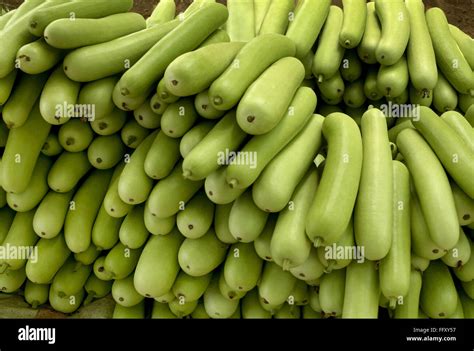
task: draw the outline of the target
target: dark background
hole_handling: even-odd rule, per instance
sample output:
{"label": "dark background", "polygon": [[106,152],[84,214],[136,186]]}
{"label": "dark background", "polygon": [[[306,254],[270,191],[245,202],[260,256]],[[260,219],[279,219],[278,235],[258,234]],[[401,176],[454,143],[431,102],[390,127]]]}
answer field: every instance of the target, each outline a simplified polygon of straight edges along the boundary
{"label": "dark background", "polygon": [[[459,27],[473,38],[474,34],[474,0],[425,0],[424,3],[427,8],[436,6],[441,8],[446,12],[449,22]],[[159,0],[134,0],[134,11],[141,13],[145,16],[149,15]],[[22,0],[0,0],[0,5],[3,5],[8,8],[14,8],[24,1]],[[183,11],[193,0],[175,0],[178,6],[177,7],[178,12]],[[333,3],[340,5],[342,0],[334,0]],[[219,2],[226,3],[226,0],[216,0]]]}

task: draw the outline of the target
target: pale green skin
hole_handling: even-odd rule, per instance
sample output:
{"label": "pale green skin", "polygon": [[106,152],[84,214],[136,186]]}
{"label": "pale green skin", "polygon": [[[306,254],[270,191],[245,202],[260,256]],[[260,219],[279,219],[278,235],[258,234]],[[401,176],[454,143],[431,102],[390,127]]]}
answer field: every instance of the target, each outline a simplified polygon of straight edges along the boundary
{"label": "pale green skin", "polygon": [[154,89],[150,88],[146,91],[140,95],[134,96],[127,95],[125,96],[121,93],[119,84],[117,83],[114,88],[112,95],[113,102],[118,108],[124,111],[133,111],[137,109],[144,103],[145,103],[149,95],[150,95]]}
{"label": "pale green skin", "polygon": [[344,18],[341,30],[339,36],[339,43],[343,46],[347,48],[354,48],[358,46],[362,39],[365,30],[366,24],[367,10],[366,1],[364,0],[348,1],[343,1]]}
{"label": "pale green skin", "polygon": [[244,147],[241,151],[245,153],[249,152],[251,154],[256,153],[258,157],[255,167],[251,165],[251,162],[245,162],[245,164],[234,162],[227,167],[227,181],[232,187],[241,189],[246,188],[254,183],[268,164],[302,129],[306,123],[312,116],[317,104],[317,99],[313,89],[303,87],[298,89],[290,105],[294,109],[289,109],[278,125],[269,133],[252,138]]}
{"label": "pale green skin", "polygon": [[227,6],[229,13],[229,17],[226,23],[226,30],[228,33],[231,41],[236,42],[248,42],[254,38],[256,33],[255,30],[255,14],[253,1],[249,0],[230,0],[227,2]]}
{"label": "pale green skin", "polygon": [[288,303],[285,303],[274,315],[275,320],[276,319],[300,319],[301,315],[301,308],[298,306],[293,306]]}
{"label": "pale green skin", "polygon": [[72,49],[110,41],[141,30],[146,29],[146,23],[144,17],[137,13],[130,12],[128,13],[120,13],[96,19],[88,18],[79,18],[73,21],[67,18],[60,19],[55,21],[46,27],[44,34],[47,43],[53,47],[61,49]]}
{"label": "pale green skin", "polygon": [[383,96],[383,94],[378,90],[377,86],[377,82],[378,70],[374,67],[369,67],[365,78],[364,85],[364,93],[368,100],[375,101],[380,100]]}
{"label": "pale green skin", "polygon": [[331,105],[338,104],[341,100],[343,96],[345,89],[345,85],[341,75],[338,71],[333,76],[328,78],[321,82],[318,82],[318,87],[326,103]]}
{"label": "pale green skin", "polygon": [[89,162],[93,165],[94,168],[104,170],[109,169],[114,167],[123,159],[126,149],[118,134],[107,136],[99,136],[95,138],[89,146],[87,150],[87,154]]}
{"label": "pale green skin", "polygon": [[465,319],[466,318],[470,318],[470,319],[474,318],[474,300],[468,296],[463,292],[460,292],[459,297],[460,297],[463,310]]}
{"label": "pale green skin", "polygon": [[407,294],[403,299],[403,304],[398,304],[395,310],[394,318],[400,319],[401,318],[405,319],[408,318],[419,318],[419,302],[422,283],[422,276],[420,272],[416,270],[411,270],[410,279],[409,290]]}
{"label": "pale green skin", "polygon": [[229,229],[228,222],[229,217],[233,204],[231,203],[226,205],[217,205],[215,210],[214,219],[214,228],[216,232],[216,235],[221,242],[228,244],[233,244],[237,242],[237,241],[232,235]]}
{"label": "pale green skin", "polygon": [[410,282],[411,257],[410,214],[410,176],[407,167],[398,161],[392,161],[393,187],[392,210],[393,216],[392,227],[391,246],[387,254],[380,262],[379,271],[380,284],[382,293],[390,300],[391,308],[395,307],[396,299],[407,294],[409,290]]}
{"label": "pale green skin", "polygon": [[70,117],[63,110],[61,114],[57,114],[57,106],[62,106],[65,104],[68,106],[76,104],[79,95],[80,87],[80,83],[70,80],[63,71],[62,67],[58,67],[53,71],[45,85],[40,98],[40,108],[41,114],[45,121],[53,125],[60,125],[64,124],[70,120]]}
{"label": "pale green skin", "polygon": [[253,243],[238,243],[231,246],[224,265],[223,273],[226,283],[231,289],[237,292],[246,292],[251,290],[256,286],[261,274],[263,264],[263,260],[256,253]]}
{"label": "pale green skin", "polygon": [[216,319],[223,319],[230,318],[236,311],[239,305],[239,300],[232,300],[228,299],[221,294],[219,287],[219,281],[217,276],[211,282],[204,294],[204,307],[206,312],[211,318]]}
{"label": "pale green skin", "polygon": [[153,130],[159,128],[161,124],[161,115],[154,112],[151,106],[151,100],[146,100],[140,107],[134,111],[134,117],[137,123],[141,126],[147,129],[151,129]]}
{"label": "pale green skin", "polygon": [[177,299],[173,300],[169,304],[170,311],[174,314],[179,318],[181,318],[185,317],[189,315],[194,311],[198,304],[198,300],[192,301],[181,302]]}
{"label": "pale green skin", "polygon": [[75,203],[75,210],[69,209],[65,219],[64,230],[66,242],[71,251],[78,253],[87,250],[91,243],[92,229],[95,219],[98,213],[109,184],[112,175],[112,171],[102,171],[96,170],[89,176],[76,193],[73,199]]}
{"label": "pale green skin", "polygon": [[[146,297],[159,297],[170,291],[175,281],[179,271],[178,254],[183,238],[176,229],[171,234],[164,236],[152,236],[145,246],[136,267],[134,278],[134,286],[140,294]],[[156,252],[161,252],[161,255],[156,255]],[[158,271],[155,267],[161,267]]]}
{"label": "pale green skin", "polygon": [[272,319],[272,314],[264,309],[261,305],[259,299],[258,293],[258,289],[254,289],[249,292],[246,295],[241,301],[242,315],[243,319]]}
{"label": "pale green skin", "polygon": [[293,0],[281,0],[279,1],[271,1],[264,19],[262,23],[258,32],[259,35],[271,33],[280,34],[285,34],[289,21],[288,15],[292,11],[295,5]]}
{"label": "pale green skin", "polygon": [[155,301],[153,305],[153,308],[151,316],[152,319],[174,319],[178,318],[170,311],[168,304]]}
{"label": "pale green skin", "polygon": [[440,261],[433,261],[428,268],[423,274],[423,279],[420,300],[420,305],[423,311],[431,318],[446,318],[450,316],[455,312],[457,304],[458,296],[454,283],[448,268]]}
{"label": "pale green skin", "polygon": [[212,277],[212,273],[199,277],[194,277],[189,275],[182,271],[180,271],[174,283],[172,288],[172,292],[177,300],[182,299],[180,300],[187,302],[196,301],[200,299],[206,290],[210,283]]}
{"label": "pale green skin", "polygon": [[[111,272],[107,271],[104,266],[105,266],[105,262],[106,256],[101,256],[94,262],[93,269],[94,275],[100,279],[100,280],[107,281],[112,281],[114,277],[113,277]],[[122,278],[122,279],[126,277],[126,276]]]}
{"label": "pale green skin", "polygon": [[433,106],[439,113],[443,113],[449,111],[455,110],[458,104],[458,95],[456,91],[452,85],[448,81],[445,76],[441,73],[439,73],[437,83],[433,90],[433,102],[432,100]]}
{"label": "pale green skin", "polygon": [[107,192],[104,199],[104,206],[106,210],[109,215],[115,218],[120,218],[125,217],[132,207],[133,206],[122,201],[119,195],[118,191],[119,177],[111,183]]}
{"label": "pale green skin", "polygon": [[114,299],[116,303],[121,305],[125,307],[131,307],[136,305],[145,299],[144,297],[137,292],[134,286],[134,275],[132,274],[126,278],[119,280],[115,280],[112,286],[111,292]]}
{"label": "pale green skin", "polygon": [[67,260],[71,253],[67,246],[62,234],[50,239],[40,239],[36,246],[38,251],[38,256],[42,258],[35,262],[29,260],[26,265],[26,272],[28,279],[37,284],[49,284],[59,270]]}
{"label": "pale green skin", "polygon": [[167,89],[165,80],[161,79],[158,84],[156,90],[158,99],[159,99],[166,104],[170,104],[174,103],[180,99],[180,97],[173,94]]}
{"label": "pale green skin", "polygon": [[240,129],[236,120],[236,113],[232,111],[219,121],[203,139],[200,143],[196,145],[184,159],[183,164],[183,174],[187,179],[194,180],[202,180],[217,170],[221,166],[219,154],[228,151],[236,151],[246,138],[245,132]]}
{"label": "pale green skin", "polygon": [[252,83],[243,96],[237,108],[237,122],[241,129],[248,134],[253,135],[260,135],[265,134],[274,129],[286,114],[296,92],[304,80],[305,72],[303,64],[297,59],[291,57],[287,57],[279,60],[273,64]]}
{"label": "pale green skin", "polygon": [[448,251],[441,259],[447,266],[452,267],[460,267],[467,263],[470,259],[471,255],[471,248],[470,241],[466,235],[461,226],[460,229],[459,240],[455,247]]}
{"label": "pale green skin", "polygon": [[226,178],[226,167],[221,167],[206,177],[205,183],[204,185],[206,193],[209,199],[213,202],[218,205],[226,205],[230,204],[243,194],[247,189],[243,189],[233,188],[227,183]]}
{"label": "pale green skin", "polygon": [[225,279],[224,275],[221,270],[221,273],[219,277],[219,289],[221,293],[226,299],[233,300],[239,300],[245,296],[246,292],[234,289],[228,285]]}
{"label": "pale green skin", "polygon": [[258,34],[260,30],[260,28],[262,24],[272,1],[270,0],[261,0],[259,1],[254,2],[254,22],[255,34],[259,35]]}
{"label": "pale green skin", "polygon": [[61,268],[57,273],[54,278],[52,282],[51,287],[58,295],[60,297],[68,296],[77,294],[78,292],[82,290],[92,270],[92,266],[80,265],[78,268],[77,262],[71,257]]}
{"label": "pale green skin", "polygon": [[472,299],[474,299],[474,281],[469,281],[471,282],[461,282],[461,284],[465,293]]}
{"label": "pale green skin", "polygon": [[26,302],[30,304],[33,308],[37,308],[39,306],[44,304],[48,301],[49,289],[49,284],[38,284],[34,283],[27,279],[25,286],[24,295]]}
{"label": "pale green skin", "polygon": [[52,22],[58,19],[69,17],[71,12],[74,12],[76,18],[99,18],[118,13],[130,11],[134,1],[128,0],[123,0],[115,1],[111,4],[105,0],[99,0],[92,4],[87,2],[81,3],[70,2],[58,5],[51,9],[41,9],[33,13],[30,20],[30,32],[37,36],[43,35],[45,28]]}
{"label": "pale green skin", "polygon": [[363,263],[352,262],[346,269],[346,276],[344,300],[342,314],[342,318],[378,318],[379,298],[380,293],[378,273],[376,270],[375,263],[367,260]]}
{"label": "pale green skin", "polygon": [[224,244],[218,240],[212,227],[205,235],[198,239],[185,239],[183,243],[179,249],[178,258],[179,265],[183,271],[192,276],[199,277],[208,274],[218,267],[224,260],[226,256],[228,245]]}
{"label": "pale green skin", "polygon": [[140,125],[137,121],[133,119],[128,121],[124,126],[121,131],[121,138],[123,143],[129,148],[136,149],[146,137],[150,134],[150,130]]}
{"label": "pale green skin", "polygon": [[441,258],[447,251],[438,246],[432,239],[424,216],[420,204],[419,200],[415,194],[412,194],[411,205],[410,203],[411,213],[410,217],[411,219],[411,240],[412,250],[415,255],[427,260],[433,260]]}
{"label": "pale green skin", "polygon": [[[155,114],[162,115],[168,106],[168,103],[164,102],[158,95],[158,93],[155,93],[150,100],[150,106],[152,110]],[[161,121],[160,119],[160,123],[161,125]]]}
{"label": "pale green skin", "polygon": [[112,76],[88,83],[82,86],[80,93],[79,92],[78,104],[95,105],[95,120],[99,120],[108,115],[112,112],[115,106],[112,99],[113,88],[118,80],[118,76]]}
{"label": "pale green skin", "polygon": [[91,122],[91,126],[96,134],[104,136],[111,135],[120,131],[125,124],[127,119],[127,113],[124,111],[116,107],[115,106],[111,113],[103,117],[99,120],[94,120],[96,121]]}
{"label": "pale green skin", "polygon": [[0,106],[2,106],[6,103],[13,91],[13,87],[17,76],[18,70],[14,70],[7,75],[3,77],[0,78]]}
{"label": "pale green skin", "polygon": [[336,270],[324,275],[321,279],[319,294],[320,303],[322,311],[327,315],[334,316],[339,316],[342,314],[344,295],[345,287],[345,283],[346,273],[344,269]]}
{"label": "pale green skin", "polygon": [[321,1],[310,1],[300,2],[297,6],[295,10],[294,20],[290,22],[286,34],[286,36],[294,41],[296,45],[296,58],[302,58],[309,52],[320,32],[327,18],[331,4],[331,0],[323,0]]}
{"label": "pale green skin", "polygon": [[[35,211],[32,210],[28,212],[17,212],[10,227],[7,235],[3,241],[2,246],[7,247],[27,247],[34,246],[39,239],[33,230],[32,223]],[[7,257],[2,258],[0,261],[0,271],[4,271],[6,269],[17,270],[24,267],[28,260],[21,258],[16,259]]]}
{"label": "pale green skin", "polygon": [[313,310],[310,305],[306,305],[302,307],[302,318],[305,319],[321,319],[322,317],[321,313],[319,313]]}
{"label": "pale green skin", "polygon": [[94,298],[98,299],[107,296],[111,291],[112,285],[112,281],[104,281],[99,279],[95,274],[91,274],[88,279],[85,285],[85,289],[88,294],[88,299]]}
{"label": "pale green skin", "polygon": [[196,110],[201,117],[212,120],[218,119],[222,117],[227,111],[220,111],[213,107],[210,101],[209,96],[209,90],[206,90],[196,95],[195,102],[195,106]]}
{"label": "pale green skin", "polygon": [[179,150],[182,157],[185,158],[204,138],[212,129],[215,125],[211,120],[206,122],[202,122],[198,124],[185,134],[181,140],[179,144]]}
{"label": "pale green skin", "polygon": [[54,310],[62,313],[69,314],[74,312],[80,307],[85,295],[84,289],[82,289],[78,292],[76,294],[63,297],[60,297],[56,291],[50,286],[49,297],[49,302],[51,306]]}
{"label": "pale green skin", "polygon": [[87,250],[80,253],[75,253],[74,256],[75,260],[80,264],[85,265],[92,265],[95,261],[100,255],[102,250],[98,248],[93,244],[91,242],[91,244]]}
{"label": "pale green skin", "polygon": [[331,6],[325,23],[320,35],[318,47],[315,53],[313,62],[312,71],[318,81],[323,81],[333,76],[339,69],[344,55],[345,49],[339,42],[339,37],[343,23],[343,12],[341,8],[336,6]]}
{"label": "pale green skin", "polygon": [[[469,282],[474,279],[474,259],[472,255],[471,255],[470,259],[463,266],[453,269],[453,271],[456,276],[460,281],[465,282]],[[474,250],[474,243],[470,242],[471,248],[471,254]]]}
{"label": "pale green skin", "polygon": [[176,11],[176,5],[174,0],[164,0],[159,2],[146,22],[148,28],[149,27],[159,24],[165,23],[171,21],[175,17]]}
{"label": "pale green skin", "polygon": [[354,225],[355,239],[358,245],[365,247],[365,257],[371,260],[380,260],[388,254],[392,241],[393,219],[393,175],[392,156],[389,143],[386,121],[383,113],[377,109],[370,109],[362,116],[362,129],[363,156],[362,169],[358,194],[354,212]]}
{"label": "pale green skin", "polygon": [[182,204],[186,204],[203,185],[203,181],[193,181],[187,180],[182,177],[182,161],[175,166],[175,167],[171,174],[166,178],[157,183],[150,194],[147,201],[147,207],[153,215],[159,218],[168,218],[179,212]]}
{"label": "pale green skin", "polygon": [[272,236],[270,248],[273,260],[285,270],[289,270],[302,264],[308,259],[311,250],[312,244],[306,234],[305,227],[307,214],[313,200],[318,185],[319,177],[316,169],[312,166],[308,171],[295,190],[290,203],[278,216],[278,219]]}
{"label": "pale green skin", "polygon": [[215,79],[221,75],[232,62],[237,54],[244,45],[242,42],[226,42],[207,45],[202,48],[184,54],[175,59],[168,67],[165,72],[164,78],[167,90],[175,96],[189,96],[198,94],[209,87]]}
{"label": "pale green skin", "polygon": [[175,300],[176,299],[174,295],[171,290],[169,291],[163,295],[158,297],[155,297],[154,300],[163,303],[170,303],[170,302]]}
{"label": "pale green skin", "polygon": [[0,291],[3,293],[12,293],[17,291],[23,284],[26,279],[25,269],[24,267],[19,269],[15,270],[8,269],[0,275]]}
{"label": "pale green skin", "polygon": [[449,30],[469,64],[471,68],[474,68],[474,50],[472,45],[474,40],[466,33],[454,25],[449,24]]}
{"label": "pale green skin", "polygon": [[143,246],[146,242],[149,236],[144,220],[144,204],[139,206],[135,206],[128,214],[125,218],[121,225],[119,232],[119,238],[122,243],[126,246],[132,249],[137,249]]}
{"label": "pale green skin", "polygon": [[192,15],[172,32],[173,35],[166,36],[154,46],[133,66],[128,70],[124,74],[117,85],[122,95],[135,97],[145,94],[152,86],[163,74],[168,66],[174,59],[182,54],[193,50],[203,41],[226,21],[228,16],[228,11],[222,4],[210,3],[197,12]]}
{"label": "pale green skin", "polygon": [[8,205],[17,212],[26,212],[31,210],[38,205],[49,190],[47,182],[47,175],[52,165],[52,160],[41,155],[36,164],[34,171],[35,176],[31,180],[24,192],[20,194],[7,193],[6,198]]}
{"label": "pale green skin", "polygon": [[[338,241],[350,221],[358,189],[362,166],[362,141],[359,129],[353,119],[346,115],[339,113],[335,113],[327,116],[323,128],[323,134],[328,142],[329,149],[325,167],[323,172],[318,190],[308,213],[306,224],[306,233],[315,246],[329,245]],[[348,155],[350,161],[346,166],[344,162],[344,154]]]}
{"label": "pale green skin", "polygon": [[292,306],[297,305],[295,306],[300,306],[307,305],[308,303],[308,286],[306,282],[302,280],[297,280],[293,289],[287,301],[288,304]]}
{"label": "pale green skin", "polygon": [[48,184],[51,189],[59,193],[67,193],[74,189],[82,178],[87,174],[92,167],[88,159],[86,151],[78,152],[70,152],[64,151],[59,158],[55,161],[48,175]]}
{"label": "pale green skin", "polygon": [[264,304],[279,305],[285,302],[292,292],[297,280],[290,272],[283,271],[276,263],[270,262],[266,262],[263,271],[260,283],[259,284],[259,295],[263,300]]}
{"label": "pale green skin", "polygon": [[63,152],[63,149],[59,142],[58,138],[56,134],[49,134],[41,151],[41,153],[45,155],[50,157],[57,156]]}
{"label": "pale green skin", "polygon": [[43,38],[42,38],[23,46],[18,50],[16,63],[23,72],[30,74],[39,74],[47,71],[53,68],[63,58],[64,54],[61,50],[49,46]]}
{"label": "pale green skin", "polygon": [[143,301],[138,304],[134,306],[130,307],[125,307],[118,304],[116,304],[114,310],[112,319],[144,319],[145,317],[145,305],[144,301]]}
{"label": "pale green skin", "polygon": [[157,180],[165,178],[171,173],[179,158],[179,147],[180,143],[179,139],[172,138],[168,136],[161,130],[156,136],[146,156],[144,165],[145,173],[150,177]]}
{"label": "pale green skin", "polygon": [[166,235],[170,233],[174,227],[176,223],[176,216],[172,216],[167,218],[159,218],[153,215],[145,205],[144,216],[145,226],[150,233],[154,235]]}
{"label": "pale green skin", "polygon": [[449,111],[444,113],[440,117],[451,127],[452,127],[468,146],[470,151],[474,153],[474,131],[472,127],[462,114],[456,111]]}
{"label": "pale green skin", "polygon": [[[142,249],[129,249],[122,244],[123,243],[118,242],[108,253],[103,262],[103,266],[106,272],[111,278],[116,279],[124,279],[132,273],[136,267],[138,262],[141,257]],[[94,266],[94,271],[96,270]]]}
{"label": "pale green skin", "polygon": [[381,25],[381,34],[379,42],[376,49],[375,55],[378,62],[384,65],[392,65],[399,61],[406,49],[410,36],[410,21],[407,9],[403,1],[402,0],[390,1],[379,1],[381,0],[375,2],[375,9]]}
{"label": "pale green skin", "polygon": [[421,272],[425,271],[428,267],[430,262],[430,260],[416,255],[413,253],[411,255],[411,264],[412,270],[416,270]]}
{"label": "pale green skin", "polygon": [[183,236],[192,239],[196,239],[205,235],[210,228],[213,222],[215,205],[207,198],[204,192],[200,192],[187,204],[184,210],[179,212],[176,219],[177,226]]}
{"label": "pale green skin", "polygon": [[[44,144],[51,129],[51,125],[44,121],[39,112],[38,104],[35,105],[27,121],[22,127],[10,130],[9,135],[2,158],[2,165],[1,172],[2,186],[5,191],[16,193],[22,193],[27,187],[33,174],[33,170]],[[17,155],[21,155],[21,163],[15,162]]]}
{"label": "pale green skin", "polygon": [[[447,163],[448,152],[456,153],[461,151],[458,147],[455,151],[451,151],[457,146],[446,142],[454,142],[449,134],[444,138],[442,144],[450,149],[437,156],[432,150],[427,142],[425,142],[422,136],[412,129],[406,129],[399,134],[397,138],[397,145],[401,154],[404,156],[407,166],[412,176],[417,194],[420,200],[421,207],[429,230],[430,236],[437,245],[444,249],[449,250],[456,244],[459,238],[459,225],[453,197],[447,176],[438,158],[444,159],[446,167],[450,167]],[[442,127],[446,123],[440,119],[433,113],[433,118],[429,118],[429,122],[439,122],[443,124],[438,127]],[[470,167],[460,155],[459,164],[465,170],[469,170]],[[425,107],[420,107],[420,117],[424,114],[422,111]],[[447,125],[445,129],[446,134],[450,131]],[[456,133],[451,130],[454,135]]]}
{"label": "pale green skin", "polygon": [[66,151],[71,152],[78,152],[86,150],[88,148],[94,137],[94,133],[90,127],[89,123],[82,122],[80,119],[74,119],[61,126],[59,130],[58,136],[60,144]]}
{"label": "pale green skin", "polygon": [[309,305],[313,310],[317,312],[322,313],[322,309],[320,304],[319,295],[319,286],[314,286],[310,288],[309,293]]}
{"label": "pale green skin", "polygon": [[273,234],[277,219],[277,215],[270,215],[264,228],[262,232],[254,242],[254,246],[257,253],[259,257],[265,261],[273,261],[271,250],[271,239]]}
{"label": "pale green skin", "polygon": [[225,30],[223,29],[218,29],[212,33],[207,39],[200,44],[199,48],[201,48],[212,44],[229,42],[230,40],[229,36]]}
{"label": "pale green skin", "polygon": [[407,89],[409,81],[408,66],[405,57],[403,57],[394,64],[390,66],[385,66],[381,65],[378,73],[377,80],[377,88],[380,94],[388,98],[394,98],[400,96]]}
{"label": "pale green skin", "polygon": [[153,187],[153,180],[146,175],[144,168],[144,163],[149,150],[158,132],[157,130],[145,138],[145,139],[131,155],[129,164],[127,163],[120,176],[118,183],[118,193],[122,201],[128,204],[135,205],[140,204],[146,201]]}
{"label": "pale green skin", "polygon": [[407,49],[407,55],[408,67],[410,75],[410,81],[416,89],[425,93],[431,91],[435,87],[438,77],[438,71],[435,54],[425,17],[425,7],[422,0],[409,0],[405,2],[410,21],[410,38]]}
{"label": "pale green skin", "polygon": [[302,264],[298,266],[291,268],[290,269],[291,274],[297,278],[303,280],[307,281],[308,283],[317,279],[321,277],[324,273],[326,269],[319,259],[317,249],[313,247],[310,252],[308,259]]}
{"label": "pale green skin", "polygon": [[[446,16],[440,8],[433,8],[426,11],[426,19],[432,40],[438,66],[447,79],[455,88],[459,93],[474,95],[474,74],[470,66],[456,42],[450,31]],[[457,66],[453,67],[454,60],[456,60]]]}
{"label": "pale green skin", "polygon": [[38,75],[21,75],[12,93],[7,102],[4,106],[2,112],[2,117],[5,123],[10,129],[19,128],[26,122],[36,102],[39,97],[48,77],[47,73]]}
{"label": "pale green skin", "polygon": [[194,103],[192,98],[188,97],[178,100],[177,102],[170,104],[162,115],[161,126],[163,133],[172,138],[179,138],[186,134],[194,125],[198,118],[199,117],[194,107]]}
{"label": "pale green skin", "polygon": [[209,99],[214,108],[224,111],[228,110],[237,105],[248,88],[269,66],[283,57],[294,56],[295,52],[295,46],[293,42],[282,35],[274,34],[265,34],[254,38],[239,52],[235,58],[235,62],[240,63],[237,65],[230,65],[224,73],[211,84],[209,91]]}
{"label": "pale green skin", "polygon": [[[353,261],[350,258],[346,259],[332,258],[326,259],[326,247],[320,245],[317,250],[319,262],[324,266],[324,272],[329,273],[333,270],[341,269],[346,267]],[[355,244],[354,232],[353,225],[353,221],[351,220],[348,226],[337,243],[337,247],[342,246],[349,246],[353,247]],[[303,277],[297,277],[301,279]]]}
{"label": "pale green skin", "polygon": [[474,223],[474,200],[467,195],[453,182],[451,182],[451,186],[458,216],[459,223],[462,227]]}
{"label": "pale green skin", "polygon": [[251,191],[246,191],[235,201],[229,216],[229,229],[233,237],[240,242],[249,243],[254,241],[262,232],[268,218],[268,214],[257,207],[253,201]]}

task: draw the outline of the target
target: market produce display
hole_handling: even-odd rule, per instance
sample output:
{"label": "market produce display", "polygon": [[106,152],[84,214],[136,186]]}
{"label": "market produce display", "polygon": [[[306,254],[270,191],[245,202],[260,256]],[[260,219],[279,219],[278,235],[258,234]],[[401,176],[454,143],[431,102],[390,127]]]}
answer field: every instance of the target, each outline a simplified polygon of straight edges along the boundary
{"label": "market produce display", "polygon": [[341,9],[328,0],[227,0],[227,7],[212,0],[195,0],[185,12],[177,14],[174,0],[161,0],[149,19],[131,11],[133,0],[27,0],[18,8],[0,17],[0,292],[21,295],[33,308],[48,305],[65,315],[108,295],[116,302],[113,318],[474,318],[474,40],[449,22],[441,8],[425,9],[422,0],[344,0]]}

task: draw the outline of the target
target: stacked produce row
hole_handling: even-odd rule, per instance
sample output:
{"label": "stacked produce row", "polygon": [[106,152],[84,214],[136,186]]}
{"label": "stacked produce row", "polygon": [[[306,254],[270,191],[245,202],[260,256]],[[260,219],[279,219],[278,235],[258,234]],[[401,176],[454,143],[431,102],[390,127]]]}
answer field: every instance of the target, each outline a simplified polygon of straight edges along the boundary
{"label": "stacked produce row", "polygon": [[474,40],[455,26],[449,25],[441,8],[424,9],[422,0],[343,0],[343,9],[331,5],[331,0],[291,0],[228,0],[227,7],[210,0],[198,0],[176,17],[174,0],[161,0],[149,20],[130,12],[133,0],[28,0],[15,10],[0,17],[0,102],[3,121],[0,125],[0,290],[5,293],[21,293],[34,308],[49,303],[56,311],[71,313],[95,299],[113,294],[116,318],[273,318],[377,318],[386,309],[393,318],[474,318],[474,309],[474,75]]}

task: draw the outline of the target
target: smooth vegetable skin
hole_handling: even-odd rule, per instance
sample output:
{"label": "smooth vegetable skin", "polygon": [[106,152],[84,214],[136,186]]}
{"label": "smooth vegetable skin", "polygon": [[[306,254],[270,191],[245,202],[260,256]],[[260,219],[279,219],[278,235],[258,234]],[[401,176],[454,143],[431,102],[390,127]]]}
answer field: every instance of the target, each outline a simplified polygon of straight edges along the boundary
{"label": "smooth vegetable skin", "polygon": [[315,42],[325,22],[329,12],[331,1],[329,0],[314,1],[310,0],[305,0],[303,1],[299,1],[295,10],[294,19],[290,23],[287,31],[286,36],[294,41],[296,45],[296,57],[301,58],[305,57]]}
{"label": "smooth vegetable skin", "polygon": [[448,80],[459,93],[474,95],[474,73],[468,63],[450,32],[446,16],[441,9],[436,7],[429,9],[426,13],[426,19],[433,43],[434,48],[438,65],[441,71]]}
{"label": "smooth vegetable skin", "polygon": [[229,13],[229,17],[226,23],[226,29],[232,42],[247,42],[255,37],[255,21],[254,0],[227,0],[227,6]]}
{"label": "smooth vegetable skin", "polygon": [[433,151],[418,132],[412,129],[405,129],[397,136],[397,145],[400,151],[405,158],[406,164],[411,173],[414,184],[429,231],[431,239],[443,249],[449,250],[456,244],[459,238],[459,225],[453,197],[447,176],[440,162]]}
{"label": "smooth vegetable skin", "polygon": [[354,211],[354,221],[355,237],[357,244],[365,248],[365,257],[375,261],[384,258],[388,253],[392,244],[393,220],[393,167],[385,117],[382,111],[374,108],[367,111],[362,118],[363,163],[358,195]]}
{"label": "smooth vegetable skin", "polygon": [[342,314],[342,318],[378,318],[379,296],[380,292],[378,275],[376,269],[376,263],[367,260],[362,263],[353,262],[347,267],[346,272],[345,290]]}
{"label": "smooth vegetable skin", "polygon": [[357,47],[361,41],[363,36],[366,24],[367,11],[366,0],[343,0],[343,4],[344,18],[343,23],[339,37],[339,41],[341,45],[349,49]]}
{"label": "smooth vegetable skin", "polygon": [[337,242],[349,223],[359,187],[362,165],[362,141],[359,129],[353,119],[343,113],[334,113],[326,117],[323,127],[323,134],[328,143],[328,153],[325,166],[319,187],[308,214],[306,222],[306,233],[315,246],[328,245]]}
{"label": "smooth vegetable skin", "polygon": [[415,270],[411,270],[410,277],[409,290],[407,294],[403,299],[403,303],[399,304],[396,308],[395,312],[394,317],[398,319],[411,319],[419,317],[419,302],[422,283],[422,279],[421,272]]}
{"label": "smooth vegetable skin", "polygon": [[194,49],[203,41],[215,30],[227,20],[228,14],[227,10],[223,5],[215,3],[211,3],[204,6],[173,30],[148,51],[136,64],[123,75],[118,84],[120,91],[123,96],[127,96],[136,97],[145,94],[149,89],[163,74],[168,66],[174,59],[182,54]]}
{"label": "smooth vegetable skin", "polygon": [[376,58],[379,63],[385,65],[392,65],[399,61],[403,55],[408,44],[410,36],[410,20],[407,9],[403,0],[377,0],[375,3],[375,10],[380,21],[382,30],[380,39],[375,52]]}
{"label": "smooth vegetable skin", "polygon": [[375,2],[368,2],[366,6],[367,8],[367,15],[365,27],[364,34],[360,43],[357,49],[358,54],[362,61],[368,64],[373,64],[377,63],[376,55],[376,51],[381,35],[381,29],[380,25],[375,9]]}
{"label": "smooth vegetable skin", "polygon": [[419,118],[413,119],[412,123],[428,142],[431,147],[434,151],[446,170],[463,191],[472,198],[474,198],[474,183],[471,178],[474,173],[474,154],[458,134],[441,118],[430,109],[426,107],[419,107]]}

